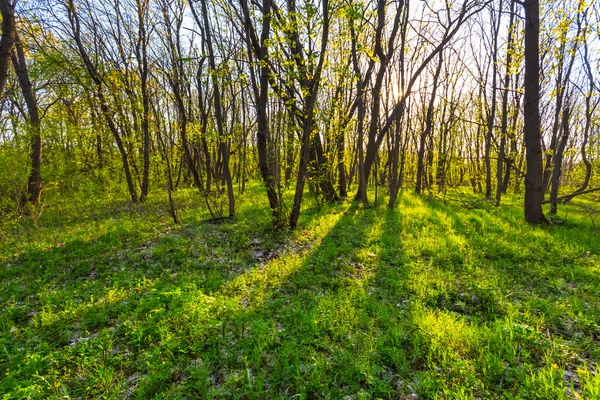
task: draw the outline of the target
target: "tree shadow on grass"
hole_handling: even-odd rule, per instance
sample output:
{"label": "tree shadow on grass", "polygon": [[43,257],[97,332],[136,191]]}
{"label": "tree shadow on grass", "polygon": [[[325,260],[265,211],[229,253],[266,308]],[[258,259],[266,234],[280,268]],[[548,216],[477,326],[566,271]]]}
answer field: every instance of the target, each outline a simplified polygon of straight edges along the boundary
{"label": "tree shadow on grass", "polygon": [[[535,227],[520,221],[502,219],[502,214],[496,215],[483,211],[467,213],[436,203],[430,205],[438,220],[447,219],[452,231],[472,249],[479,249],[471,254],[477,256],[475,260],[480,267],[490,268],[505,275],[528,290],[538,294],[547,296],[560,295],[565,288],[564,283],[578,281],[595,281],[598,277],[598,271],[593,268],[593,262],[598,256],[586,249],[588,241],[584,238],[586,230],[577,230],[573,227]],[[572,235],[566,234],[569,230],[578,233]]]}
{"label": "tree shadow on grass", "polygon": [[[583,304],[597,302],[585,293],[596,281],[593,271],[578,266],[580,252],[566,253],[545,230],[503,220],[501,215],[483,212],[466,212],[434,202],[425,202],[417,196],[410,196],[402,201],[399,212],[389,211],[382,231],[382,238],[397,236],[387,244],[383,240],[377,272],[377,291],[388,292],[384,299],[389,303],[397,301],[398,313],[403,316],[392,329],[384,325],[378,333],[387,343],[379,353],[388,356],[381,364],[397,378],[400,393],[417,392],[422,399],[446,395],[487,398],[503,394],[516,397],[525,396],[529,393],[541,393],[548,398],[558,398],[566,392],[562,382],[562,370],[552,369],[552,362],[562,366],[574,355],[595,360],[590,354],[593,345],[586,341],[564,343],[560,337],[570,340],[559,327],[558,318],[569,322],[572,334],[579,330],[587,336],[598,311],[591,318],[582,318]],[[548,253],[556,258],[548,263],[540,262],[536,255],[547,251],[547,245],[558,246]],[[544,381],[555,375],[556,381],[553,385],[544,385]],[[386,255],[385,248],[394,248],[397,242],[398,250]],[[555,346],[569,350],[564,352],[550,351]],[[384,290],[386,280],[394,290]],[[572,278],[570,266],[577,270]],[[563,256],[573,264],[565,263]]]}
{"label": "tree shadow on grass", "polygon": [[[436,202],[428,202],[428,225],[437,222],[440,238],[419,251],[429,258],[430,267],[428,289],[419,297],[427,307],[464,318],[473,333],[491,349],[484,352],[473,346],[469,352],[477,377],[489,387],[497,387],[519,397],[529,390],[538,391],[548,398],[564,395],[562,369],[574,368],[599,361],[598,342],[598,317],[600,310],[597,298],[600,293],[598,282],[597,254],[585,252],[587,240],[577,240],[586,231],[568,227],[579,235],[563,242],[563,227],[537,227],[526,224],[517,214],[508,219],[505,212],[463,210]],[[554,375],[559,377],[553,385],[542,385],[543,381]],[[524,375],[524,363],[531,371]],[[559,346],[561,351],[548,350]],[[552,370],[552,365],[560,366]]]}
{"label": "tree shadow on grass", "polygon": [[[374,329],[367,286],[376,268],[375,255],[369,255],[369,248],[375,245],[378,237],[368,238],[377,216],[373,210],[361,211],[354,205],[347,211],[328,215],[317,228],[324,234],[306,250],[308,254],[297,254],[272,261],[229,283],[216,297],[215,304],[227,304],[228,308],[216,313],[212,316],[216,320],[213,327],[207,326],[189,337],[200,335],[204,340],[191,344],[195,356],[203,361],[199,366],[188,371],[190,379],[178,389],[202,397],[237,398],[312,398],[325,397],[338,398],[344,394],[355,393],[371,379],[369,351],[364,347],[372,345]],[[199,324],[206,317],[202,309],[190,317],[189,325]],[[150,394],[154,388],[145,385],[141,393]],[[364,258],[374,260],[365,263]]]}
{"label": "tree shadow on grass", "polygon": [[[8,258],[0,273],[2,318],[0,335],[7,351],[0,359],[0,365],[13,372],[0,387],[10,391],[18,388],[17,381],[45,386],[49,393],[61,393],[63,383],[67,392],[76,395],[90,395],[89,379],[98,374],[100,360],[106,359],[106,346],[98,341],[109,340],[114,354],[109,356],[117,377],[110,385],[103,385],[94,395],[119,392],[115,382],[144,370],[144,361],[165,349],[159,342],[165,342],[160,326],[187,332],[181,334],[181,350],[185,352],[190,348],[189,331],[213,325],[213,316],[205,316],[198,323],[205,326],[188,327],[180,325],[186,318],[186,307],[191,303],[211,299],[231,282],[246,274],[258,263],[267,263],[295,250],[287,245],[293,232],[272,232],[268,218],[257,218],[257,210],[251,206],[243,207],[238,219],[219,225],[199,223],[191,219],[187,225],[169,226],[161,231],[148,226],[137,226],[135,221],[104,232],[93,232],[57,245],[25,246],[20,253]],[[169,374],[148,384],[156,389],[155,382],[161,389],[164,380],[179,379]],[[303,216],[303,223],[310,225],[319,214]],[[54,374],[58,386],[47,380]],[[121,386],[133,383],[120,381]],[[212,307],[205,304],[204,311]]]}
{"label": "tree shadow on grass", "polygon": [[[51,375],[63,367],[57,378],[72,396],[89,396],[135,394],[141,398],[156,396],[214,398],[342,398],[346,395],[389,398],[416,390],[424,399],[455,387],[468,392],[482,383],[481,364],[488,361],[478,349],[506,339],[502,329],[511,292],[518,286],[534,292],[541,269],[518,273],[504,264],[535,256],[536,245],[523,255],[501,240],[511,225],[483,213],[463,213],[451,207],[423,202],[411,196],[403,199],[399,211],[364,210],[342,204],[303,215],[299,232],[273,233],[263,218],[264,210],[250,204],[235,222],[209,226],[192,221],[165,234],[136,232],[134,224],[118,234],[109,231],[91,240],[72,241],[59,248],[32,250],[17,269],[2,271],[5,310],[1,338],[14,358],[0,361],[14,368],[21,361],[25,367],[12,378],[31,379],[36,374],[49,381],[46,394],[58,395],[61,389],[52,388]],[[116,376],[106,385],[94,383],[104,359]],[[30,322],[28,301],[40,312],[32,326]],[[513,363],[516,356],[503,354],[500,347],[497,359]],[[496,332],[488,344],[482,341],[485,330]],[[502,384],[502,367],[489,384]],[[52,266],[42,275],[38,270],[40,262]],[[537,351],[542,346],[531,341],[528,350]],[[541,300],[553,298],[543,292],[534,295]],[[42,288],[43,298],[28,300]],[[41,354],[46,364],[36,361],[32,354]],[[559,272],[565,268],[553,263],[551,270]],[[593,275],[578,276],[578,285]],[[525,231],[529,243],[538,237]],[[9,333],[11,324],[18,330]],[[513,240],[522,232],[514,231]]]}

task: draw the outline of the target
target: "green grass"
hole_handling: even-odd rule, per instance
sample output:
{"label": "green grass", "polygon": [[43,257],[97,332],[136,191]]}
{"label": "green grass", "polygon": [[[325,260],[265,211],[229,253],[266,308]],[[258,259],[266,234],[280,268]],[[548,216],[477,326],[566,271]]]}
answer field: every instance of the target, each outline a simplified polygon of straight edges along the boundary
{"label": "green grass", "polygon": [[574,205],[559,208],[565,224],[540,227],[524,224],[518,198],[508,198],[504,206],[473,210],[404,192],[396,210],[364,209],[350,203],[317,207],[308,197],[298,232],[271,232],[262,188],[254,183],[239,201],[237,220],[220,224],[207,224],[201,200],[190,190],[176,193],[183,224],[173,226],[163,200],[156,195],[147,203],[134,206],[122,201],[87,197],[79,203],[55,201],[38,219],[31,218],[5,229],[0,246],[0,392],[7,398],[73,398],[342,399],[399,398],[415,392],[421,399],[520,398],[533,399],[600,398],[600,376],[596,365],[600,360],[600,233],[595,233],[590,219]]}

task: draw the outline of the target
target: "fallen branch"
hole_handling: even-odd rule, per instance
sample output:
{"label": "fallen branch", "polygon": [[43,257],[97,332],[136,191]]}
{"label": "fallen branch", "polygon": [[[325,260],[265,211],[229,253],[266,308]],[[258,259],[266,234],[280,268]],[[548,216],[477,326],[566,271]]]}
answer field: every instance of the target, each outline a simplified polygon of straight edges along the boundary
{"label": "fallen branch", "polygon": [[[600,191],[600,187],[596,188],[595,188],[577,192],[571,193],[571,194],[558,197],[557,200],[558,202],[565,203],[569,201],[576,196],[584,194],[592,193],[593,192]],[[548,200],[544,200],[541,204],[548,204],[552,201]]]}

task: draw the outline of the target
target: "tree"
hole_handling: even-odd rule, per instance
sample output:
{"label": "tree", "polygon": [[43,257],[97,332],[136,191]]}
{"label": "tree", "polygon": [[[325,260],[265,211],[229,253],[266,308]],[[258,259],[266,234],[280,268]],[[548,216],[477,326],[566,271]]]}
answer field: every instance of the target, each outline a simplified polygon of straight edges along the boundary
{"label": "tree", "polygon": [[541,137],[540,116],[539,104],[540,98],[539,67],[539,0],[524,0],[525,18],[525,65],[524,98],[524,139],[525,143],[527,168],[525,178],[525,198],[524,202],[525,220],[531,223],[541,223],[546,221],[542,208],[544,197]]}
{"label": "tree", "polygon": [[557,214],[557,203],[559,186],[563,163],[563,156],[570,134],[570,128],[569,124],[570,114],[569,104],[566,104],[562,114],[562,134],[557,149],[555,157],[555,168],[554,166],[551,182],[551,188],[550,201],[551,207],[550,214]]}
{"label": "tree", "polygon": [[[278,194],[276,176],[274,172],[277,161],[271,144],[272,140],[269,128],[267,112],[268,102],[268,92],[269,66],[268,43],[271,27],[271,0],[262,0],[262,29],[259,37],[251,20],[250,12],[247,0],[239,0],[243,13],[243,22],[248,58],[250,62],[250,75],[256,106],[256,121],[257,127],[256,131],[258,158],[258,165],[266,190],[273,218],[273,225],[278,228],[283,227],[284,223],[283,219],[282,200]],[[252,66],[255,55],[258,61],[258,80],[254,69]]]}
{"label": "tree", "polygon": [[[127,152],[120,132],[115,121],[114,114],[111,108],[104,92],[105,83],[99,69],[94,63],[90,57],[84,45],[82,37],[80,19],[73,0],[67,0],[66,6],[73,39],[82,61],[87,72],[94,83],[95,95],[99,103],[104,119],[115,139],[119,152],[121,156],[123,169],[125,174],[128,188],[132,202],[138,202],[138,196],[132,176]],[[97,46],[100,39],[97,36],[97,32],[94,28],[95,41]]]}
{"label": "tree", "polygon": [[38,102],[30,78],[25,57],[25,53],[18,33],[15,33],[15,47],[11,56],[13,66],[15,70],[27,107],[29,118],[29,126],[31,130],[31,150],[30,154],[31,164],[31,170],[28,182],[28,190],[29,200],[33,205],[38,205],[40,201],[42,190],[42,178],[41,174],[42,152],[42,142],[40,116]]}
{"label": "tree", "polygon": [[8,76],[9,64],[15,40],[16,29],[15,22],[14,1],[12,4],[10,0],[0,0],[0,13],[2,17],[2,24],[1,28],[2,32],[2,36],[0,40],[0,95],[4,92],[4,88]]}
{"label": "tree", "polygon": [[14,9],[16,1],[11,4],[8,0],[0,0],[0,11],[2,15],[2,38],[0,42],[0,94],[2,93],[8,73],[8,56],[11,60],[27,107],[30,133],[30,149],[31,169],[27,184],[28,200],[35,205],[39,204],[42,191],[41,165],[42,161],[42,145],[40,117],[38,103],[29,74],[25,57],[25,52],[16,26]]}
{"label": "tree", "polygon": [[138,39],[135,48],[135,53],[138,65],[138,70],[140,77],[140,86],[142,97],[142,122],[141,126],[143,137],[143,173],[141,187],[140,201],[144,201],[148,195],[149,187],[150,157],[150,131],[149,133],[150,100],[148,90],[149,67],[148,62],[148,34],[146,24],[147,24],[149,0],[136,0],[136,11],[138,18]]}
{"label": "tree", "polygon": [[232,181],[229,163],[230,159],[229,145],[224,130],[224,119],[220,85],[218,78],[213,45],[211,28],[206,0],[200,0],[201,5],[202,23],[191,2],[190,4],[195,18],[198,24],[204,27],[203,38],[205,42],[209,57],[210,73],[213,83],[213,90],[216,122],[217,126],[219,143],[219,151],[222,158],[224,179],[227,187],[228,205],[229,218],[235,217],[235,201]]}
{"label": "tree", "polygon": [[[515,2],[511,0],[509,14],[508,35],[506,49],[506,59],[503,91],[502,98],[501,123],[500,142],[499,146],[496,176],[496,205],[500,204],[502,194],[506,189],[503,179],[503,169],[506,162],[506,145],[508,133],[508,106],[511,78],[511,70],[513,62],[513,52],[514,40],[513,40],[515,28],[514,24],[515,16]],[[506,165],[507,174],[509,174],[510,164]]]}

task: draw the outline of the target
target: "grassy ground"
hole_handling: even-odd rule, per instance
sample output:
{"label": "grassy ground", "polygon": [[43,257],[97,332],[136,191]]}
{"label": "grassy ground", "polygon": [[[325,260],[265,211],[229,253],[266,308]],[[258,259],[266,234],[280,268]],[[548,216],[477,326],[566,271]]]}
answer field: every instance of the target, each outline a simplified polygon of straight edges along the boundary
{"label": "grassy ground", "polygon": [[142,205],[88,198],[80,203],[57,204],[43,212],[39,220],[22,222],[17,233],[4,232],[0,247],[0,392],[7,398],[103,398],[334,399],[402,398],[416,392],[420,399],[514,398],[543,399],[579,398],[600,400],[600,376],[596,365],[600,360],[600,233],[595,233],[590,219],[576,207],[561,207],[564,226],[531,227],[524,223],[517,198],[500,208],[468,209],[404,192],[396,210],[360,208],[350,203],[320,207],[308,201],[297,232],[271,233],[262,189],[255,184],[241,200],[237,220],[216,225],[205,223],[206,213],[191,204],[202,204],[193,192],[178,192],[178,203],[191,206],[181,210],[182,225],[173,226],[163,204],[154,199]]}

